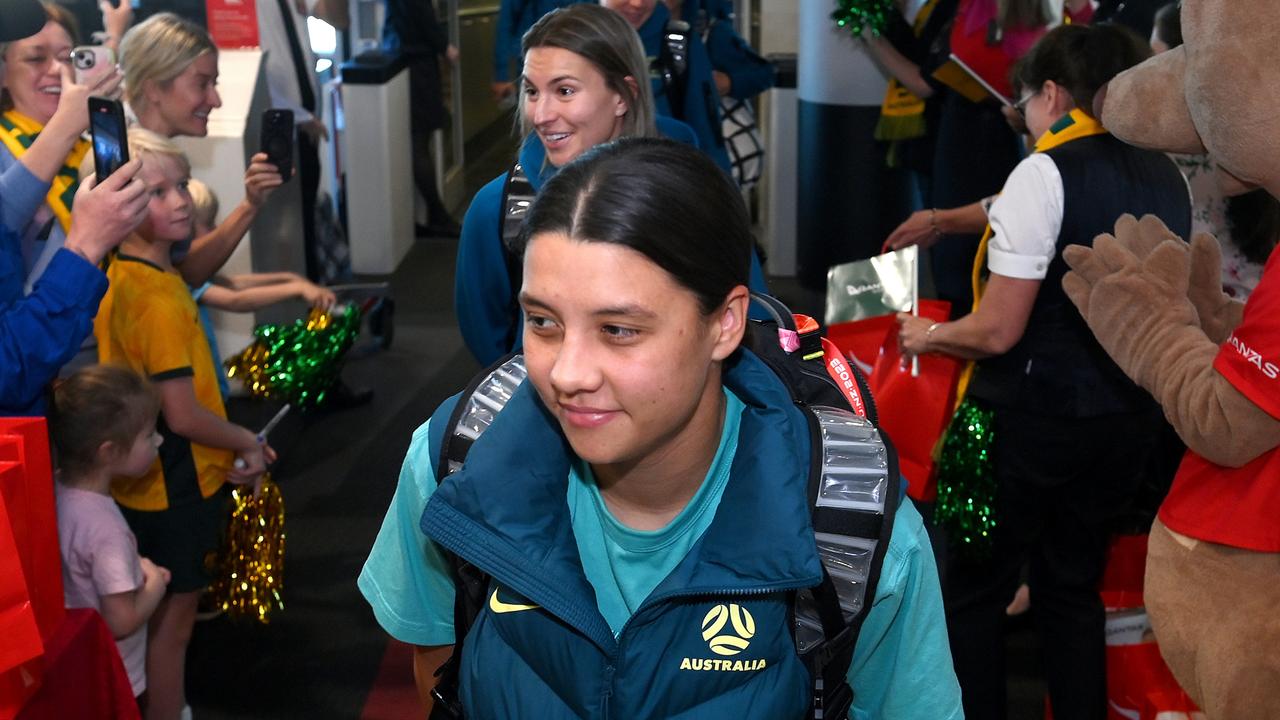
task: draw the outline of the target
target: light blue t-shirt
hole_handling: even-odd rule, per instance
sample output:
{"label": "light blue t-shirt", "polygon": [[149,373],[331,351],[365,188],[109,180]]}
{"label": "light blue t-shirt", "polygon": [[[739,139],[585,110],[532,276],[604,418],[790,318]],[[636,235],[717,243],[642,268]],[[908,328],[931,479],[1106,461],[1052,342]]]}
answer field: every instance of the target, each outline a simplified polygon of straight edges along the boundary
{"label": "light blue t-shirt", "polygon": [[712,522],[728,481],[737,442],[743,404],[733,393],[726,390],[725,420],[720,443],[704,481],[686,507],[665,527],[655,531],[639,531],[623,525],[609,512],[587,462],[576,461],[570,474],[568,496],[572,525],[586,577],[595,590],[599,609],[616,636],[642,603],[685,557]]}
{"label": "light blue t-shirt", "polygon": [[[849,684],[856,689],[851,719],[890,718],[909,720],[955,720],[963,718],[959,687],[952,665],[936,565],[919,515],[909,501],[900,504],[871,610],[860,633],[848,675]],[[704,483],[687,506],[667,527],[650,533],[622,527],[609,513],[589,473],[577,468],[570,474],[568,497],[574,531],[586,575],[596,591],[600,610],[616,635],[634,611],[683,558],[710,525],[724,491],[736,450],[743,404],[731,393],[727,393],[726,419],[718,450]],[[426,423],[415,431],[392,502],[357,583],[380,625],[394,638],[417,646],[452,645],[454,591],[447,564],[436,545],[421,532],[418,522],[436,485]]]}

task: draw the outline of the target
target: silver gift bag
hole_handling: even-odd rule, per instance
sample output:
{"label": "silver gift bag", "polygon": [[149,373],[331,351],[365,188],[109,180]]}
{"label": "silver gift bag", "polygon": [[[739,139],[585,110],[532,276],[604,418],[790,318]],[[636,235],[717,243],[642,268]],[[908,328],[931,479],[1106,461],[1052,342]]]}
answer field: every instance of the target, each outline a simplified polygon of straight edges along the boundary
{"label": "silver gift bag", "polygon": [[918,246],[909,247],[863,260],[830,267],[828,274],[825,322],[828,326],[835,323],[858,320],[898,312],[912,312],[918,300]]}

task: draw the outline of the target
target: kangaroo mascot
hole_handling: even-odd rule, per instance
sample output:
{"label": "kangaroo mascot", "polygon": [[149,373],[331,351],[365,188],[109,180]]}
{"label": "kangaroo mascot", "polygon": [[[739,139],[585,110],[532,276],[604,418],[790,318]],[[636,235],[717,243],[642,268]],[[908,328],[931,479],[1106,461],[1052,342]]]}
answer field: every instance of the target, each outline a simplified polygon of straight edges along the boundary
{"label": "kangaroo mascot", "polygon": [[[1130,377],[1153,395],[1189,449],[1151,532],[1146,574],[1146,602],[1161,651],[1177,679],[1212,720],[1280,718],[1280,253],[1272,252],[1259,284],[1245,305],[1231,300],[1221,289],[1220,246],[1212,236],[1199,235],[1186,244],[1156,219],[1124,217],[1091,248],[1069,246],[1063,255],[1073,271],[1064,278],[1064,288],[1110,356]],[[1210,153],[1228,193],[1259,187],[1280,198],[1280,4],[1273,0],[1184,0],[1181,11],[1184,44],[1116,77],[1095,102],[1095,113],[1114,135],[1134,145],[1177,153]]]}

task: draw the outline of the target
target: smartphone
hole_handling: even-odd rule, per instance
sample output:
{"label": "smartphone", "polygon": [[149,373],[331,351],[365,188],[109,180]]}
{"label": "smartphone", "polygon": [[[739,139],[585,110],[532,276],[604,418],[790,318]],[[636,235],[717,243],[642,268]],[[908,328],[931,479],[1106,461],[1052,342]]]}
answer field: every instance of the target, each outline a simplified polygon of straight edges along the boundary
{"label": "smartphone", "polygon": [[75,80],[77,84],[84,85],[105,73],[109,72],[116,64],[115,50],[105,46],[78,46],[72,50],[71,57]]}
{"label": "smartphone", "polygon": [[263,112],[261,124],[260,150],[268,155],[268,161],[276,166],[284,180],[288,180],[292,174],[294,137],[295,129],[293,111],[285,109],[268,109]]}
{"label": "smartphone", "polygon": [[130,161],[127,143],[127,127],[121,102],[98,97],[90,97],[88,101],[96,178],[100,184],[122,165]]}

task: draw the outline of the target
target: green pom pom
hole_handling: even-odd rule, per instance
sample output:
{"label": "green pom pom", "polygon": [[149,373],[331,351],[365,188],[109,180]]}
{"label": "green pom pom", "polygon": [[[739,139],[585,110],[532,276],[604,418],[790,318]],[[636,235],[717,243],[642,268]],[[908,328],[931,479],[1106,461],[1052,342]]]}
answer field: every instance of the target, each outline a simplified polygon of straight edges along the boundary
{"label": "green pom pom", "polygon": [[946,532],[951,541],[950,554],[969,561],[981,561],[990,557],[997,520],[994,513],[997,488],[991,453],[993,437],[992,424],[994,413],[966,398],[956,412],[943,443],[939,465],[935,520]]}
{"label": "green pom pom", "polygon": [[836,0],[836,9],[831,15],[837,26],[846,29],[855,37],[860,37],[866,29],[876,36],[881,35],[887,27],[891,13],[896,11],[892,0]]}

